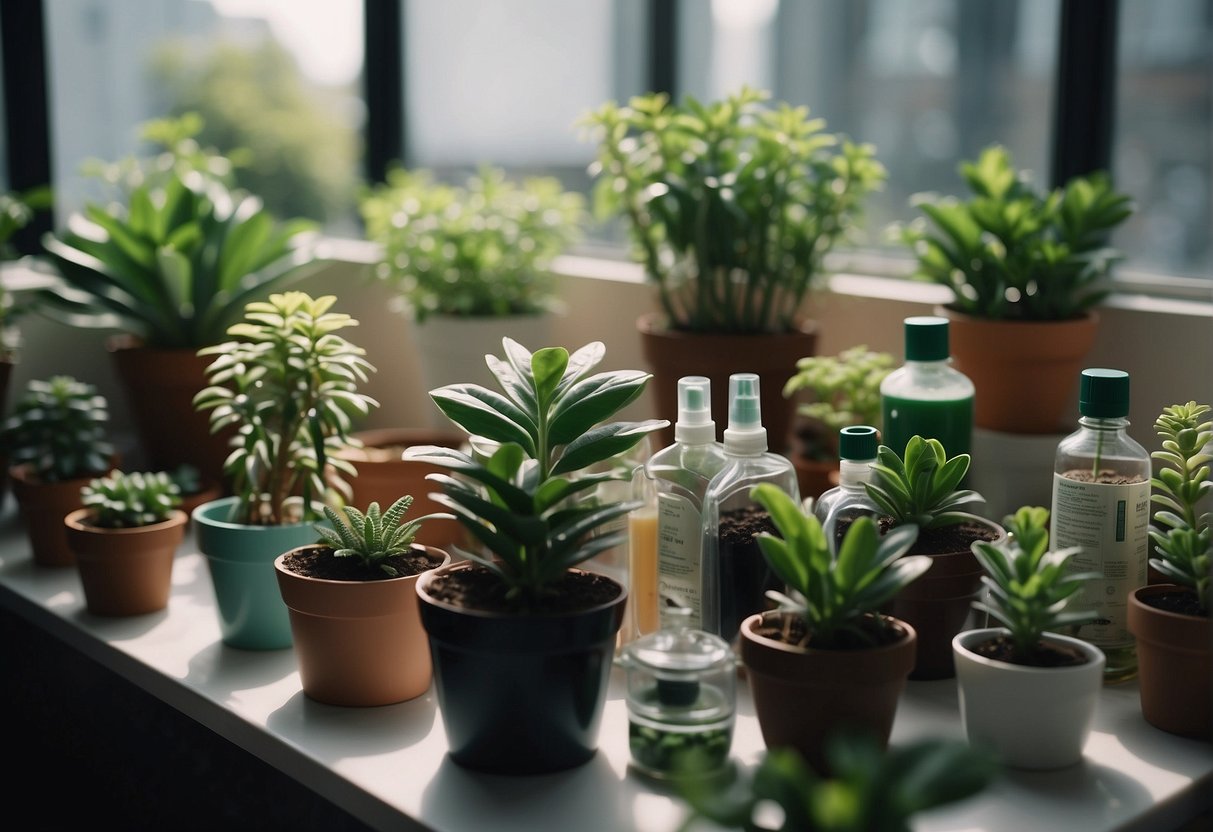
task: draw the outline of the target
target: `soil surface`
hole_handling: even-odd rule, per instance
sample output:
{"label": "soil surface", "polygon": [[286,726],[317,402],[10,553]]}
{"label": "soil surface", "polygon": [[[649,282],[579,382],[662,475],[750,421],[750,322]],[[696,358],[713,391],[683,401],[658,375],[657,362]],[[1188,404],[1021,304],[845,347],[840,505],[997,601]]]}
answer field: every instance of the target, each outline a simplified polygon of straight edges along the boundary
{"label": "soil surface", "polygon": [[619,596],[622,588],[609,578],[592,573],[566,573],[561,580],[549,586],[540,599],[507,598],[508,587],[493,573],[480,565],[439,575],[428,584],[427,591],[432,598],[461,608],[508,614],[524,613],[550,615],[582,611],[609,603]]}
{"label": "soil surface", "polygon": [[1000,636],[969,648],[974,653],[982,657],[1016,665],[1045,668],[1078,666],[1087,663],[1087,657],[1077,648],[1039,641],[1031,653],[1023,657],[1015,655],[1012,641],[1005,636]]}
{"label": "soil surface", "polygon": [[894,643],[905,636],[905,631],[898,625],[889,623],[889,619],[865,614],[860,623],[860,627],[867,639],[854,634],[841,634],[836,643],[828,646],[813,642],[801,618],[795,615],[779,614],[765,616],[761,623],[753,628],[753,632],[769,639],[794,646],[844,650],[867,649]]}
{"label": "soil surface", "polygon": [[[971,551],[971,543],[979,541],[991,542],[999,538],[999,532],[993,527],[973,522],[967,522],[941,528],[920,530],[919,535],[915,543],[906,554],[911,555],[932,555],[966,553]],[[886,516],[878,519],[879,533],[883,536],[895,527],[892,518]],[[840,545],[845,531],[853,521],[851,518],[839,519],[836,530],[836,536]]]}
{"label": "soil surface", "polygon": [[1124,475],[1108,469],[1101,470],[1097,475],[1087,469],[1072,469],[1062,473],[1062,477],[1081,482],[1091,482],[1103,484],[1121,485],[1145,482],[1145,478],[1138,475]]}
{"label": "soil surface", "polygon": [[[283,565],[294,573],[312,578],[342,581],[365,581],[388,580],[394,577],[386,572],[378,565],[368,567],[359,558],[352,556],[335,557],[333,549],[326,547],[312,547],[293,552],[284,559]],[[402,576],[416,575],[441,565],[442,559],[428,554],[422,549],[413,549],[411,554],[394,555],[385,560],[386,564],[392,567]]]}
{"label": "soil surface", "polygon": [[737,632],[741,622],[750,615],[771,608],[764,594],[769,589],[783,589],[769,568],[755,536],[763,531],[778,536],[778,530],[766,510],[760,506],[753,505],[720,513],[718,536],[721,596],[720,603],[721,629],[728,639]]}
{"label": "soil surface", "polygon": [[1137,596],[1142,603],[1153,608],[1182,615],[1201,617],[1209,617],[1209,612],[1202,607],[1195,592],[1189,591],[1175,591],[1155,594]]}

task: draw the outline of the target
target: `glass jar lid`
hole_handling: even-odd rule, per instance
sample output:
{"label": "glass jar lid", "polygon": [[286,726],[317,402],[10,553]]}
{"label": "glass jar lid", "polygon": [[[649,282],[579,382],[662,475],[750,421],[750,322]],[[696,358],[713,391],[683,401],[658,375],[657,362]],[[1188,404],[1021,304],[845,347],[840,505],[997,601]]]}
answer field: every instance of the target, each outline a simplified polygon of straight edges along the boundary
{"label": "glass jar lid", "polygon": [[668,623],[663,629],[643,637],[625,647],[621,658],[625,664],[648,670],[656,675],[693,676],[732,664],[734,660],[732,650],[721,637],[690,627],[690,620],[693,613],[690,608],[670,608],[664,611]]}

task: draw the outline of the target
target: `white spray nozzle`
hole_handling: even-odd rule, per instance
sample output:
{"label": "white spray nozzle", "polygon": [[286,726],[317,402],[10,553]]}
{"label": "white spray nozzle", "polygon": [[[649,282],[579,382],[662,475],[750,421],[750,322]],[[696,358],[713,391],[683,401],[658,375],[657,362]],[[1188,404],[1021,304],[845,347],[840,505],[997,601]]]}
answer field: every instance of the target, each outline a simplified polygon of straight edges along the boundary
{"label": "white spray nozzle", "polygon": [[678,417],[675,426],[675,435],[676,441],[689,444],[703,444],[715,441],[715,426],[711,412],[710,380],[702,376],[689,376],[678,379]]}
{"label": "white spray nozzle", "polygon": [[729,425],[724,437],[726,449],[735,453],[761,453],[767,449],[766,432],[761,422],[761,410],[759,394],[759,377],[753,373],[738,373],[730,376],[729,417]]}

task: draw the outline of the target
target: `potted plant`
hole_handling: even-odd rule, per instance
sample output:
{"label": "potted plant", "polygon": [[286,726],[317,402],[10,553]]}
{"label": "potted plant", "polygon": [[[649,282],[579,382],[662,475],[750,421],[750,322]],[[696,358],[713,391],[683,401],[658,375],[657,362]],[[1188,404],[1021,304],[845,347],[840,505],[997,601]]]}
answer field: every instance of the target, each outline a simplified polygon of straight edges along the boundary
{"label": "potted plant", "polygon": [[839,468],[838,433],[841,428],[858,425],[870,425],[879,429],[881,422],[880,383],[895,367],[894,357],[889,353],[872,351],[865,345],[858,345],[833,356],[808,356],[797,361],[797,372],[784,384],[783,395],[789,398],[808,390],[813,400],[799,404],[798,413],[803,419],[795,431],[793,444],[789,456],[798,472],[801,497],[816,497],[836,483]]}
{"label": "potted plant", "polygon": [[485,356],[503,392],[469,384],[447,386],[430,392],[439,409],[470,435],[474,453],[439,447],[410,449],[405,456],[443,466],[453,473],[430,476],[444,487],[436,499],[455,513],[481,549],[461,552],[470,560],[429,572],[418,581],[422,620],[430,638],[436,686],[453,761],[476,770],[515,773],[549,772],[582,764],[594,755],[606,688],[627,593],[620,582],[576,566],[622,543],[625,531],[604,531],[641,503],[578,499],[620,475],[610,471],[587,473],[590,467],[630,449],[665,423],[606,421],[641,394],[650,376],[640,371],[590,372],[604,358],[604,345],[594,341],[571,354],[559,346],[531,352],[510,338],[503,338],[504,357]]}
{"label": "potted plant", "polygon": [[961,715],[970,742],[992,748],[1003,763],[1016,768],[1051,769],[1073,765],[1081,760],[1102,687],[1105,657],[1098,647],[1060,633],[1063,628],[1091,622],[1096,616],[1094,611],[1067,609],[1068,598],[1097,573],[1078,573],[1066,563],[1082,550],[1076,547],[1049,552],[1048,509],[1024,506],[1003,522],[1011,538],[1000,546],[978,541],[971,550],[985,570],[982,580],[988,590],[984,600],[973,605],[1005,626],[964,631],[953,638]]}
{"label": "potted plant", "polygon": [[169,473],[169,477],[178,489],[180,501],[180,510],[187,515],[187,528],[194,509],[203,504],[219,498],[223,495],[223,490],[217,481],[203,480],[199,472],[194,466],[187,464],[182,464]]}
{"label": "potted plant", "polygon": [[1209,479],[1210,443],[1213,438],[1213,420],[1209,420],[1210,406],[1194,402],[1166,407],[1155,422],[1155,428],[1163,447],[1151,455],[1165,464],[1152,481],[1152,501],[1162,507],[1153,514],[1158,527],[1148,531],[1158,555],[1150,559],[1150,564],[1174,583],[1146,585],[1129,596],[1128,627],[1136,638],[1142,712],[1148,722],[1168,732],[1207,740],[1213,738],[1213,658],[1213,630],[1210,625],[1213,536],[1210,513],[1203,509],[1213,486]]}
{"label": "potted plant", "polygon": [[897,701],[914,661],[917,640],[912,626],[877,612],[881,606],[932,566],[927,557],[903,557],[916,538],[917,528],[906,524],[881,537],[873,520],[861,516],[848,527],[836,559],[817,518],[805,514],[793,499],[769,483],[754,487],[752,497],[767,510],[782,538],[764,532],[756,537],[771,571],[788,589],[788,593],[766,592],[779,608],[747,617],[740,628],[740,656],[745,666],[759,723],[767,748],[791,746],[817,770],[825,770],[824,743],[839,729],[863,730],[885,744],[893,724]]}
{"label": "potted plant", "polygon": [[956,369],[971,379],[976,387],[975,423],[978,427],[1013,433],[1053,433],[1060,430],[1071,399],[1073,382],[1095,338],[1099,318],[1094,308],[1105,296],[1108,271],[1120,254],[1106,245],[1107,235],[1133,212],[1130,198],[1114,190],[1110,178],[1102,172],[1074,178],[1045,195],[1032,187],[1025,172],[1015,171],[1008,151],[991,145],[973,162],[962,162],[959,171],[972,193],[968,200],[920,194],[915,201],[925,217],[895,231],[917,256],[916,276],[950,287],[955,299],[942,311],[950,320],[951,351]]}
{"label": "potted plant", "polygon": [[314,542],[313,522],[324,517],[318,504],[326,495],[326,479],[340,487],[351,466],[335,454],[349,443],[352,420],[365,416],[376,402],[356,389],[373,370],[362,349],[348,342],[339,332],[358,323],[345,314],[330,311],[336,299],[332,295],[313,298],[303,292],[285,292],[247,305],[245,321],[229,327],[228,334],[237,339],[201,350],[202,356],[216,356],[206,371],[211,384],[197,395],[196,407],[209,412],[213,430],[237,425],[239,444],[227,460],[227,472],[235,495],[204,504],[194,511],[198,545],[207,558],[215,590],[223,640],[229,646],[253,649],[285,648],[291,645],[290,619],[278,588],[272,563],[283,552]]}
{"label": "potted plant", "polygon": [[178,507],[180,500],[177,486],[165,472],[129,473],[114,471],[108,476],[92,480],[81,491],[84,507],[71,512],[63,519],[68,544],[76,559],[88,611],[99,616],[127,616],[140,615],[164,609],[169,600],[172,568],[177,549],[184,537],[187,517]]}
{"label": "potted plant", "polygon": [[[0,195],[0,262],[12,261],[19,256],[10,242],[13,235],[29,224],[38,210],[50,207],[50,188],[36,188],[25,192],[7,192]],[[18,339],[15,324],[19,316],[28,310],[25,304],[15,304],[9,290],[0,284],[0,408],[4,407]]]}
{"label": "potted plant", "polygon": [[401,522],[414,499],[404,495],[382,513],[378,503],[371,503],[365,513],[352,506],[343,507],[344,517],[329,505],[324,508],[331,527],[315,526],[323,543],[296,548],[279,556],[274,562],[279,589],[288,611],[303,690],[308,697],[332,705],[356,707],[386,705],[414,698],[428,690],[432,674],[428,642],[419,617],[416,585],[419,574],[451,562],[448,553],[413,543],[427,516]]}
{"label": "potted plant", "polygon": [[[40,312],[72,326],[121,330],[109,343],[117,373],[126,390],[149,467],[169,471],[186,462],[198,469],[206,480],[222,481],[223,463],[231,449],[232,432],[211,434],[204,416],[194,411],[191,401],[204,385],[205,362],[196,351],[220,342],[229,326],[239,319],[248,301],[266,298],[272,290],[302,276],[314,259],[310,224],[300,221],[277,225],[254,196],[230,189],[216,176],[190,176],[191,165],[184,163],[138,181],[125,192],[123,205],[88,204],[58,236],[48,234],[42,242],[61,279],[57,285],[39,292]],[[175,145],[167,155],[186,152]]]}
{"label": "potted plant", "polygon": [[996,776],[997,766],[989,755],[957,741],[925,739],[887,750],[867,736],[844,733],[828,745],[829,776],[813,771],[792,748],[773,749],[765,753],[752,775],[739,779],[724,789],[713,783],[683,782],[679,788],[694,810],[679,832],[690,830],[697,819],[706,818],[721,828],[763,832],[910,832],[915,814],[966,799],[982,791]]}
{"label": "potted plant", "polygon": [[426,390],[461,381],[490,382],[482,357],[496,350],[502,336],[540,343],[551,342],[550,313],[557,307],[550,264],[577,236],[584,214],[582,195],[564,191],[558,179],[536,176],[514,184],[501,169],[484,166],[460,187],[437,182],[429,170],[390,170],[386,182],[371,189],[359,203],[369,239],[382,244],[383,255],[373,274],[395,288],[416,325],[413,330]]}
{"label": "potted plant", "polygon": [[32,380],[4,423],[3,445],[10,463],[8,472],[21,513],[25,520],[35,563],[44,566],[71,566],[75,561],[67,542],[63,519],[69,512],[82,507],[81,490],[91,479],[109,471],[115,460],[114,449],[107,440],[108,410],[106,401],[93,387],[68,376],[55,376],[48,380]]}
{"label": "potted plant", "polygon": [[1000,525],[964,510],[982,502],[978,493],[958,488],[969,468],[970,456],[964,453],[949,459],[940,441],[914,436],[908,442],[902,458],[889,446],[880,445],[871,483],[865,483],[865,490],[883,512],[882,528],[893,528],[909,524],[920,530],[910,554],[930,556],[932,564],[929,573],[894,596],[886,612],[912,625],[918,634],[918,653],[910,678],[916,680],[947,678],[954,674],[951,641],[965,626],[981,585],[982,568],[970,549],[976,541],[998,543],[1007,535]]}
{"label": "potted plant", "polygon": [[[724,99],[704,104],[690,97],[675,106],[664,93],[633,98],[626,107],[609,102],[582,120],[598,144],[598,158],[590,172],[598,178],[594,200],[600,214],[623,214],[627,219],[637,255],[657,290],[661,312],[638,320],[645,357],[653,369],[657,414],[672,421],[676,416],[677,378],[707,373],[712,381],[713,413],[727,413],[727,377],[736,372],[754,372],[762,376],[762,412],[774,451],[785,450],[792,407],[778,393],[800,358],[814,353],[816,325],[803,317],[802,302],[821,274],[823,258],[859,219],[863,198],[885,180],[884,168],[874,157],[874,149],[824,132],[824,120],[809,118],[807,107],[765,106],[770,94],[745,87]],[[672,433],[665,432],[663,444],[672,443]]]}

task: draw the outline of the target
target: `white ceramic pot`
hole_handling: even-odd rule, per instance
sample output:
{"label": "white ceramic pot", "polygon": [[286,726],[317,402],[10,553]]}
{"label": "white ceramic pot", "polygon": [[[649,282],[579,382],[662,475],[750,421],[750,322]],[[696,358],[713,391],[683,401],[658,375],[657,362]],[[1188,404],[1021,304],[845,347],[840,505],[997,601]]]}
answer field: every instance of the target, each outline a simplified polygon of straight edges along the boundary
{"label": "white ceramic pot", "polygon": [[961,714],[970,743],[990,746],[1006,766],[1027,769],[1056,769],[1080,762],[1102,686],[1105,656],[1098,648],[1074,638],[1046,632],[1045,641],[1073,647],[1089,657],[1086,663],[1069,667],[1039,668],[1006,663],[979,656],[969,648],[1007,632],[997,627],[962,632],[952,639]]}

